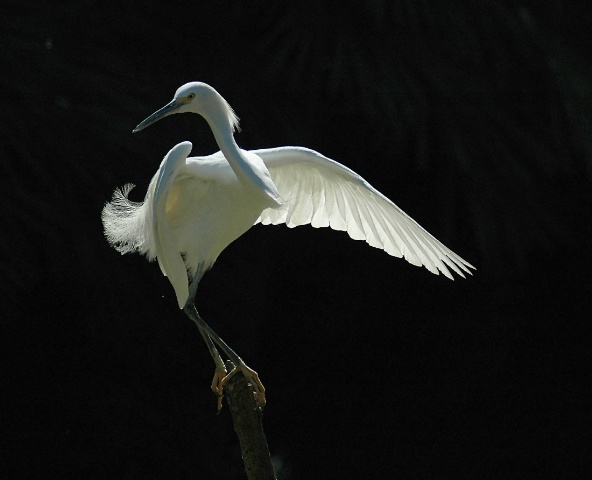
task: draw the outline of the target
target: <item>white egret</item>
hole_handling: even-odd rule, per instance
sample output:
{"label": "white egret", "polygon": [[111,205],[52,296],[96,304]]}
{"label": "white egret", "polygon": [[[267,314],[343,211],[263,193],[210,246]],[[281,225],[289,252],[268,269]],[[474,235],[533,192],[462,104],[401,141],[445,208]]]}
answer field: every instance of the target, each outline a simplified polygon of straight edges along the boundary
{"label": "white egret", "polygon": [[175,291],[178,304],[196,324],[217,364],[212,389],[220,395],[228,377],[215,345],[222,349],[251,382],[260,406],[265,403],[264,389],[256,373],[248,367],[199,316],[194,303],[198,284],[204,273],[211,268],[221,252],[254,224],[286,224],[291,227],[307,224],[346,231],[352,239],[361,240],[394,256],[404,258],[413,265],[423,266],[435,274],[442,273],[452,280],[452,271],[463,277],[472,266],[433,237],[392,202],[350,169],[310,149],[299,147],[285,147],[246,151],[237,146],[233,134],[238,125],[238,118],[223,97],[211,86],[198,81],[182,85],[176,92],[172,101],[141,122],[133,131],[139,131],[171,114],[188,112],[200,114],[208,122],[221,151],[204,157],[189,157],[192,146],[190,142],[181,142],[168,152],[150,183],[143,203],[133,202],[127,198],[133,184],[115,191],[112,201],[105,206],[102,215],[107,240],[121,253],[140,252],[152,260],[156,258],[163,274],[168,277]]}

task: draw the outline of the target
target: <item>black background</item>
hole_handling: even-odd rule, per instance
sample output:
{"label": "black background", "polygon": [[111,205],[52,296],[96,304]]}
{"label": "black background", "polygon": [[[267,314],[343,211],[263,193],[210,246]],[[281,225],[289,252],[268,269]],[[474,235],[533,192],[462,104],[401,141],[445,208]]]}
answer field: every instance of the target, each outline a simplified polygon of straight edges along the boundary
{"label": "black background", "polygon": [[3,478],[244,478],[238,445],[228,411],[215,416],[215,399],[208,389],[214,368],[199,334],[176,305],[175,293],[156,265],[139,256],[119,256],[104,240],[99,213],[115,188],[131,181],[138,185],[131,198],[140,200],[163,155],[177,142],[191,140],[197,155],[217,150],[206,122],[194,115],[176,115],[132,136],[133,126],[171,99],[177,86],[196,79],[213,85],[229,102],[242,120],[237,142],[246,149],[296,144],[313,148],[359,172],[444,243],[479,268],[473,277],[452,282],[327,229],[257,226],[230,246],[203,280],[197,296],[200,312],[261,376],[269,395],[263,423],[280,478],[500,478],[581,477],[590,467],[590,431],[584,420],[590,405],[582,390],[589,381],[590,241],[592,142],[591,22],[585,4],[488,1],[271,2],[109,1],[3,2],[0,18],[2,111],[0,115],[1,215],[0,261],[2,265],[0,458]]}

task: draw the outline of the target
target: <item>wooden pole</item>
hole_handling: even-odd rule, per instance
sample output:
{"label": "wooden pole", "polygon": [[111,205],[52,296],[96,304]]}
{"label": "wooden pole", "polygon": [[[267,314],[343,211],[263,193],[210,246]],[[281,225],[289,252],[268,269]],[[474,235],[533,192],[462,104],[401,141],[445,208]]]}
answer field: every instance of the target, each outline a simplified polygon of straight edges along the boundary
{"label": "wooden pole", "polygon": [[[224,391],[233,420],[235,431],[238,437],[241,449],[241,453],[248,480],[277,480],[271,461],[271,457],[262,425],[262,411],[256,403],[251,385],[247,381],[240,370],[226,384]],[[226,364],[229,372],[235,367],[231,362],[227,360]]]}

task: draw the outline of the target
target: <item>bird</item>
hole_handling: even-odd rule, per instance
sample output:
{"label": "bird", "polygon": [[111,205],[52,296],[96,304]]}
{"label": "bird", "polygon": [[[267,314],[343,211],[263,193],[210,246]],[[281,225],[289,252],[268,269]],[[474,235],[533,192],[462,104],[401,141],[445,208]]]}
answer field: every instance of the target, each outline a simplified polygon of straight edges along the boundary
{"label": "bird", "polygon": [[[464,278],[475,267],[442,244],[384,195],[351,169],[309,148],[292,146],[243,151],[236,143],[234,133],[239,130],[239,119],[227,101],[211,86],[202,82],[190,82],[179,87],[170,102],[146,118],[133,129],[134,134],[172,114],[193,113],[201,115],[209,125],[220,151],[208,156],[191,157],[192,144],[188,141],[180,142],[167,153],[150,182],[143,202],[130,201],[129,196],[133,183],[116,189],[110,202],[105,203],[101,216],[107,241],[122,254],[137,252],[157,262],[174,289],[178,305],[197,326],[214,360],[216,368],[211,388],[218,396],[218,412],[220,408],[225,383],[240,370],[252,386],[257,403],[261,408],[266,404],[265,389],[259,377],[215,332],[200,316],[194,303],[199,282],[225,248],[256,224],[325,227],[346,232],[353,240],[363,240],[395,257],[403,258],[413,265],[425,267],[429,271],[453,279],[452,271]],[[235,368],[228,374],[217,347],[227,355]]]}

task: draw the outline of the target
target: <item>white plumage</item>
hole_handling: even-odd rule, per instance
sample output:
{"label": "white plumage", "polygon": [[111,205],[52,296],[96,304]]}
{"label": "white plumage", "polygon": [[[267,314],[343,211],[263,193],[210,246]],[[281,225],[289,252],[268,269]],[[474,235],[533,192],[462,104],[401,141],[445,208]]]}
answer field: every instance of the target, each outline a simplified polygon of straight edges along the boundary
{"label": "white plumage", "polygon": [[174,287],[180,309],[184,307],[189,298],[190,281],[198,282],[225,248],[256,223],[277,225],[284,223],[289,227],[310,224],[314,227],[329,227],[347,232],[352,239],[361,240],[394,256],[404,258],[413,265],[424,266],[434,274],[442,273],[452,280],[451,270],[464,277],[472,266],[437,240],[393,203],[352,170],[310,149],[299,147],[285,147],[247,151],[238,148],[232,135],[239,121],[228,104],[212,87],[195,82],[183,86],[177,92],[173,101],[140,124],[135,132],[171,113],[190,112],[200,113],[210,124],[221,151],[207,157],[190,157],[191,142],[183,142],[175,146],[165,157],[149,186],[143,203],[132,202],[127,197],[132,185],[116,191],[112,201],[105,206],[102,216],[106,235],[110,243],[122,253],[138,251],[152,260],[157,259],[163,274],[167,276]]}
{"label": "white plumage", "polygon": [[114,193],[112,201],[104,206],[102,218],[107,239],[121,253],[140,252],[152,260],[157,259],[163,274],[168,277],[175,291],[179,306],[197,326],[216,364],[212,390],[218,394],[218,410],[221,406],[223,387],[232,374],[227,375],[224,363],[216,347],[221,348],[252,385],[258,404],[265,405],[265,390],[258,376],[201,318],[193,302],[200,279],[226,247],[255,224],[286,224],[291,227],[307,224],[345,231],[354,239],[361,240],[394,256],[404,258],[413,265],[424,266],[432,273],[442,273],[452,279],[451,270],[462,276],[474,267],[439,242],[387,198],[348,168],[312,150],[300,147],[286,147],[248,151],[240,150],[232,134],[238,126],[238,119],[229,105],[215,89],[203,83],[193,82],[179,87],[172,101],[140,123],[134,133],[171,114],[187,112],[201,114],[209,124],[221,151],[207,157],[189,157],[192,146],[190,142],[179,143],[168,152],[150,183],[143,202],[130,202],[128,195],[133,185],[129,184]]}
{"label": "white plumage", "polygon": [[251,152],[261,157],[269,170],[271,177],[285,203],[281,209],[265,209],[258,220],[265,225],[286,223],[289,228],[309,224],[316,228],[328,226],[335,230],[347,231],[350,237],[356,240],[364,240],[371,246],[382,249],[391,255],[404,258],[413,265],[424,266],[435,275],[441,272],[452,280],[451,269],[464,278],[463,271],[469,273],[472,266],[437,240],[392,202],[352,170],[312,150],[300,147],[282,147],[273,149],[257,150]]}

